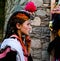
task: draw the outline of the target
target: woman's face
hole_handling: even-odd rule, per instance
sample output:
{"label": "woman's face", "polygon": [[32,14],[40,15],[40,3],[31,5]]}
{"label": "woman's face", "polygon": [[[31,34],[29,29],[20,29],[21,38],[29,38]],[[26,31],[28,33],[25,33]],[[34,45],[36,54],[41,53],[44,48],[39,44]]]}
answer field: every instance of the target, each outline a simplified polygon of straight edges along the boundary
{"label": "woman's face", "polygon": [[21,26],[20,31],[25,34],[28,35],[29,35],[30,32],[32,28],[30,24],[30,23],[29,19],[28,21],[25,21]]}

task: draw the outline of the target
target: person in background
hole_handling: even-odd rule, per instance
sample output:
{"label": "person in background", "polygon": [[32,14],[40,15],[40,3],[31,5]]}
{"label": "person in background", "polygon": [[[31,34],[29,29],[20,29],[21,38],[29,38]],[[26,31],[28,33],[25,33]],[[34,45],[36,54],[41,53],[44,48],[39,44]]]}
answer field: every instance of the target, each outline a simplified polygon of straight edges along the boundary
{"label": "person in background", "polygon": [[55,13],[60,14],[60,0],[51,0],[51,14],[57,14]]}
{"label": "person in background", "polygon": [[54,18],[53,24],[52,28],[55,35],[54,34],[54,38],[49,44],[47,50],[49,54],[50,55],[54,58],[53,59],[52,61],[60,61],[60,14],[56,14],[56,16]]}
{"label": "person in background", "polygon": [[[31,17],[30,13],[24,10],[20,10],[22,11],[17,11],[13,13],[9,19],[7,24],[6,33],[3,41],[1,45],[1,49],[4,49],[10,47],[10,50],[14,52],[11,53],[11,51],[9,54],[7,53],[8,56],[6,57],[9,58],[8,61],[33,61],[28,58],[30,55],[30,51],[31,39],[29,35],[31,29],[31,25],[30,24]],[[6,60],[7,60],[7,59],[6,58]]]}

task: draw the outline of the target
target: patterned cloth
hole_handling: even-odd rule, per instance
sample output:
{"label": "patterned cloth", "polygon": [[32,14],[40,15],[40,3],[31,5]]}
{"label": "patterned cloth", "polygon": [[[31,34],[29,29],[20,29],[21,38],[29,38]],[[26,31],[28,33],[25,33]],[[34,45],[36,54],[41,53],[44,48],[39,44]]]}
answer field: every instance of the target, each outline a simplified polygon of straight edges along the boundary
{"label": "patterned cloth", "polygon": [[11,50],[13,50],[17,51],[16,60],[17,61],[25,61],[23,52],[22,47],[19,41],[15,38],[16,39],[10,38],[6,39],[5,39],[1,45],[1,49],[3,49],[7,46],[10,46],[11,48]]}

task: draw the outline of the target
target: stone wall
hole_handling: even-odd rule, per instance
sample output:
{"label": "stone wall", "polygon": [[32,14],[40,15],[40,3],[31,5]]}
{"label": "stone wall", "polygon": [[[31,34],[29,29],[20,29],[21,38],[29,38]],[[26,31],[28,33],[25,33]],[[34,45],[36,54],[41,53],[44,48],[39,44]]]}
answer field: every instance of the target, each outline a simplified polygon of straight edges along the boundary
{"label": "stone wall", "polygon": [[[31,51],[33,58],[34,61],[49,61],[49,56],[47,52],[47,48],[50,40],[50,33],[48,25],[50,20],[50,10],[49,3],[51,3],[47,0],[47,4],[44,4],[43,0],[31,0],[34,1],[36,5],[38,8],[37,7],[37,12],[35,14],[36,17],[35,18],[32,22],[32,28],[33,26],[32,31],[32,35],[31,33],[32,40],[31,47]],[[45,1],[46,0],[44,0],[44,1]],[[40,3],[41,3],[41,4],[40,5]]]}
{"label": "stone wall", "polygon": [[[27,0],[29,1],[33,1],[36,5],[37,6],[37,10],[35,14],[35,19],[31,22],[32,28],[31,38],[32,38],[31,48],[31,52],[33,59],[33,61],[49,61],[49,56],[47,52],[47,48],[50,40],[50,33],[48,25],[50,20],[50,9],[49,4],[50,4],[49,0],[46,0],[47,2],[45,5],[45,0],[43,1],[44,0]],[[21,4],[17,2],[20,0],[15,1],[15,0],[13,1],[16,3],[13,4],[14,6],[10,6],[14,8],[17,4]],[[8,13],[6,13],[6,18],[8,16]],[[10,12],[12,11],[8,12],[10,13],[9,16],[11,13]],[[23,2],[24,0],[21,1]],[[9,2],[8,3],[9,5]],[[15,4],[16,5],[14,5],[14,4]],[[6,19],[7,21],[7,18]]]}

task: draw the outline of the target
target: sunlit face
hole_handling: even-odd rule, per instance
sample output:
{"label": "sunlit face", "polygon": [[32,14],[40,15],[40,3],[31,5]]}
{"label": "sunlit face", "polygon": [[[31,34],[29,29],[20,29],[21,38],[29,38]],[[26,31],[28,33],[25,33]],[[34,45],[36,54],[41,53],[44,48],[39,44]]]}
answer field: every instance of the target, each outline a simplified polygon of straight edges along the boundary
{"label": "sunlit face", "polygon": [[30,23],[29,19],[28,21],[25,21],[21,26],[21,27],[20,31],[25,34],[28,35],[29,35],[29,31],[30,32],[32,28],[30,24]]}

